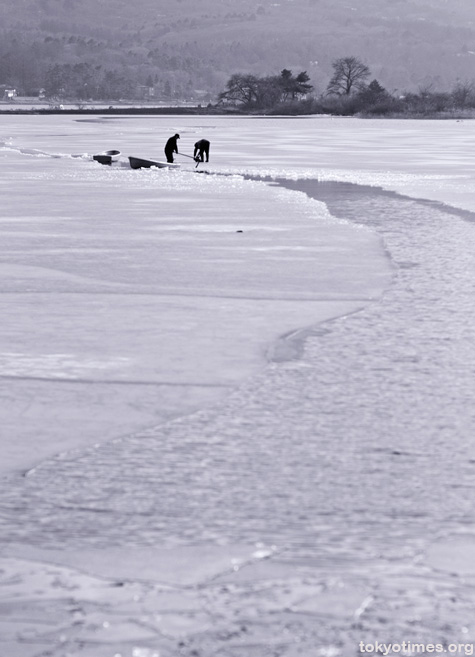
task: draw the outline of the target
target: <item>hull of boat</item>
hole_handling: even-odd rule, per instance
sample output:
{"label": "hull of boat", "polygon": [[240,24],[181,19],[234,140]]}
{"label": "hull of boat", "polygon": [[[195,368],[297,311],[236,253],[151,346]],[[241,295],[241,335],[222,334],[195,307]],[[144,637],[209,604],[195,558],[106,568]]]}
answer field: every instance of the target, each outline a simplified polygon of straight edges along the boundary
{"label": "hull of boat", "polygon": [[146,159],[129,156],[129,160],[131,168],[135,169],[146,168],[163,168],[176,169],[180,167],[180,164],[171,163],[158,161],[154,161]]}

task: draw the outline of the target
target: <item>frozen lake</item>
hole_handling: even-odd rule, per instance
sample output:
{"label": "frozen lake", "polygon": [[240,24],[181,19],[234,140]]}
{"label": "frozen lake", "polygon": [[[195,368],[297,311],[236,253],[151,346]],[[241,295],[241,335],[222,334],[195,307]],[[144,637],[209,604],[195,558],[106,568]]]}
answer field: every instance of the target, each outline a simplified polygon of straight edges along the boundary
{"label": "frozen lake", "polygon": [[[358,643],[409,641],[468,645],[473,640],[474,554],[473,510],[475,326],[473,303],[475,212],[472,121],[380,121],[315,117],[287,118],[5,116],[2,120],[1,148],[2,325],[0,330],[2,521],[4,583],[0,600],[9,613],[0,642],[11,657],[33,656],[52,646],[58,655],[142,657],[202,654],[237,655],[358,655]],[[165,138],[178,131],[182,153],[190,154],[197,138],[211,140],[211,163],[198,167],[216,175],[197,174],[192,161],[183,156],[181,171],[133,170],[120,164],[108,168],[90,160],[93,153],[114,148],[126,155],[161,158]]]}
{"label": "frozen lake", "polygon": [[[184,171],[134,171],[127,167],[107,167],[91,161],[91,153],[114,147],[124,153],[163,159],[162,147],[169,131],[181,130],[181,149],[189,154],[206,127],[194,124],[173,126],[172,119],[158,121],[163,137],[156,136],[157,120],[122,118],[113,120],[52,117],[4,118],[11,129],[1,153],[5,161],[2,269],[6,304],[16,306],[2,327],[5,342],[0,359],[1,374],[8,377],[11,394],[4,426],[17,440],[7,440],[2,468],[24,469],[59,451],[131,433],[211,403],[265,363],[266,354],[279,337],[334,316],[354,311],[379,294],[388,282],[388,268],[378,239],[370,233],[330,220],[324,207],[308,197],[238,177],[197,176],[193,160],[183,157]],[[227,166],[238,158],[221,139],[214,139],[212,160]],[[222,131],[228,140],[233,125],[224,123]],[[218,127],[212,123],[208,129],[211,140]],[[25,414],[24,399],[35,398]],[[315,231],[316,217],[321,218],[319,232]]]}

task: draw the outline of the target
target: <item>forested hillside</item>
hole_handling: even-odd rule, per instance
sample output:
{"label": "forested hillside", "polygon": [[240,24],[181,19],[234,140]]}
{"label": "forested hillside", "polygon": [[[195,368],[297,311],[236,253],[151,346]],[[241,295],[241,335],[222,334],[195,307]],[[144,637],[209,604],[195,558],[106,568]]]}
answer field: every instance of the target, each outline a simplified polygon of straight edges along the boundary
{"label": "forested hillside", "polygon": [[0,84],[17,88],[20,93],[31,95],[44,88],[49,96],[77,98],[124,98],[153,93],[157,99],[214,99],[232,73],[274,74],[284,68],[308,72],[317,93],[323,91],[330,77],[333,59],[347,55],[354,55],[363,59],[377,79],[389,90],[413,90],[430,83],[443,91],[459,80],[475,80],[475,3],[470,0],[238,0],[57,0],[5,0],[0,7]]}

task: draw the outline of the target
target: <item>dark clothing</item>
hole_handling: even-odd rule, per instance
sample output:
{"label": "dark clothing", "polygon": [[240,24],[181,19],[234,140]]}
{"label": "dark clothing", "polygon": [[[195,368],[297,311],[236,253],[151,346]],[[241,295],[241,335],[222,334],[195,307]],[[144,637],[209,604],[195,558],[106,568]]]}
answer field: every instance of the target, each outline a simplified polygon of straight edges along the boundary
{"label": "dark clothing", "polygon": [[172,137],[170,137],[166,143],[164,151],[166,156],[167,162],[172,163],[174,162],[173,154],[178,152],[177,139],[179,139],[179,135],[175,135]]}
{"label": "dark clothing", "polygon": [[209,155],[210,143],[207,139],[202,139],[195,143],[194,148],[194,157],[196,161],[204,162],[204,157],[206,154],[206,162],[209,162]]}

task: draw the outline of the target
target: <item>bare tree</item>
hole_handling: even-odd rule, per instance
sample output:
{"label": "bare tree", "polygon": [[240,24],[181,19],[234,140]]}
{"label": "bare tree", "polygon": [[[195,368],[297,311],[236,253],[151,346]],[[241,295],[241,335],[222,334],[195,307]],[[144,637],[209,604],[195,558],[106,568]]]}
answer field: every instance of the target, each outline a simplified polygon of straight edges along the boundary
{"label": "bare tree", "polygon": [[418,89],[418,95],[424,100],[429,98],[434,95],[435,91],[435,83],[433,79],[427,79],[419,84]]}
{"label": "bare tree", "polygon": [[451,92],[451,95],[453,103],[456,108],[463,109],[468,106],[473,106],[475,99],[475,86],[474,82],[468,81],[457,81]]}
{"label": "bare tree", "polygon": [[237,102],[245,104],[250,104],[258,99],[258,91],[259,81],[257,77],[253,75],[236,73],[238,74],[233,74],[226,84],[226,90],[219,95],[219,101]]}
{"label": "bare tree", "polygon": [[310,79],[306,71],[302,71],[295,77],[290,69],[283,69],[280,75],[261,77],[248,74],[233,74],[226,84],[226,89],[218,97],[220,103],[224,101],[239,104],[243,107],[268,108],[289,100],[297,100],[303,97],[312,90],[313,86],[308,83]]}
{"label": "bare tree", "polygon": [[371,75],[370,69],[356,57],[352,56],[338,59],[333,62],[334,73],[327,87],[327,94],[346,95],[350,95],[355,90],[359,91],[364,88],[366,79]]}

